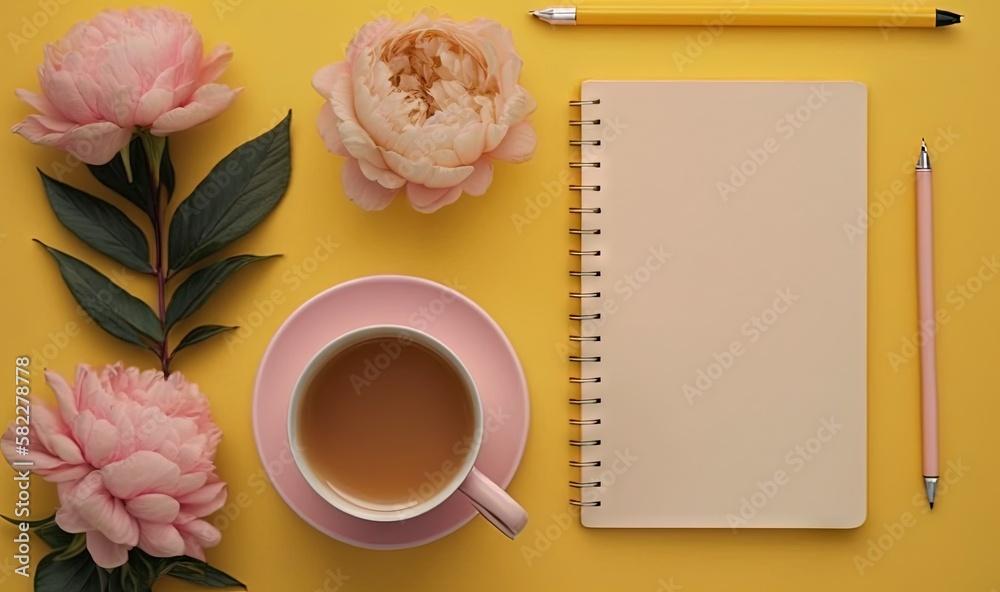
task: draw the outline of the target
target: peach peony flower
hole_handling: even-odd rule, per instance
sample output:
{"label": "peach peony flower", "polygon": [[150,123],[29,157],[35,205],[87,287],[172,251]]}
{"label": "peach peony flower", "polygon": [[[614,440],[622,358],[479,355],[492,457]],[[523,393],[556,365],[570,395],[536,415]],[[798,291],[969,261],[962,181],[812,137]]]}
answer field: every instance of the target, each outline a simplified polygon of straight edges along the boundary
{"label": "peach peony flower", "polygon": [[124,367],[120,363],[98,371],[83,363],[77,367],[75,386],[67,383],[57,372],[45,371],[46,379],[57,398],[56,408],[32,396],[29,455],[17,454],[13,423],[3,435],[0,446],[7,461],[34,460],[33,471],[56,485],[61,506],[56,514],[56,524],[69,533],[86,533],[87,548],[97,564],[109,569],[127,562],[128,550],[136,546],[155,557],[187,555],[204,560],[203,548],[217,545],[222,534],[202,518],[221,508],[226,499],[226,485],[216,476],[213,462],[222,433],[212,421],[207,401],[196,385],[187,382],[178,371],[164,379],[162,372]]}
{"label": "peach peony flower", "polygon": [[321,109],[317,125],[328,150],[347,158],[342,171],[343,188],[350,199],[366,210],[383,210],[403,186],[414,209],[430,213],[457,200],[463,192],[477,196],[485,193],[493,178],[492,158],[517,163],[530,159],[537,139],[526,117],[536,109],[535,101],[518,83],[522,62],[515,53],[511,33],[493,20],[479,19],[466,23],[421,14],[405,25],[384,17],[361,28],[347,49],[346,60],[324,67],[313,76],[313,87],[328,101]]}
{"label": "peach peony flower", "polygon": [[239,90],[212,82],[223,72],[233,55],[227,44],[219,46],[205,59],[201,36],[187,15],[168,8],[131,8],[126,11],[110,9],[100,13],[90,21],[76,24],[59,43],[45,45],[45,63],[37,69],[42,95],[18,88],[16,95],[39,111],[11,128],[31,142],[66,150],[87,164],[101,165],[107,162],[129,142],[134,132],[147,129],[153,136],[163,136],[186,129],[215,117],[231,103]]}

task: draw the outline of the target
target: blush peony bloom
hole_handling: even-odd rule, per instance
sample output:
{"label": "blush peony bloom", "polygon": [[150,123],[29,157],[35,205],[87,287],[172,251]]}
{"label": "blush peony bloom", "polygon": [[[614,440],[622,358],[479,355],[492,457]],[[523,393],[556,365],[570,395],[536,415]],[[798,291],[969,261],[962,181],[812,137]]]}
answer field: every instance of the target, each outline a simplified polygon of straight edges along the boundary
{"label": "blush peony bloom", "polygon": [[217,545],[222,534],[203,518],[222,507],[226,499],[226,485],[216,476],[213,462],[222,433],[212,421],[205,396],[177,371],[165,379],[160,371],[125,368],[120,363],[97,371],[86,365],[78,365],[75,384],[70,386],[57,372],[46,371],[46,379],[56,396],[57,408],[32,396],[29,455],[17,454],[14,423],[4,432],[0,445],[7,461],[34,460],[33,472],[56,484],[60,507],[56,514],[56,524],[69,533],[86,533],[87,548],[97,564],[109,569],[127,562],[128,550],[136,546],[155,557],[187,555],[204,560],[203,548]]}
{"label": "blush peony bloom", "polygon": [[42,95],[18,88],[16,95],[40,112],[15,125],[12,130],[32,142],[65,150],[88,164],[100,165],[107,162],[129,142],[134,132],[145,130],[157,137],[187,129],[215,117],[232,102],[239,90],[212,82],[223,72],[233,55],[228,45],[220,45],[205,59],[200,32],[193,27],[189,16],[168,8],[132,8],[128,10],[105,10],[89,21],[76,24],[61,41],[46,46],[44,64],[37,69]]}
{"label": "blush peony bloom", "polygon": [[519,164],[532,156],[536,143],[536,136],[526,118],[537,107],[531,96],[518,83],[522,62],[515,53],[511,33],[493,20],[479,19],[466,23],[421,14],[405,25],[384,17],[363,27],[349,44],[345,61],[326,66],[314,74],[313,87],[328,101],[321,109],[317,126],[329,151],[347,158],[341,174],[346,195],[365,210],[381,210],[403,187],[414,209],[430,213],[457,200],[463,192],[477,196],[485,193],[493,177],[492,158]]}

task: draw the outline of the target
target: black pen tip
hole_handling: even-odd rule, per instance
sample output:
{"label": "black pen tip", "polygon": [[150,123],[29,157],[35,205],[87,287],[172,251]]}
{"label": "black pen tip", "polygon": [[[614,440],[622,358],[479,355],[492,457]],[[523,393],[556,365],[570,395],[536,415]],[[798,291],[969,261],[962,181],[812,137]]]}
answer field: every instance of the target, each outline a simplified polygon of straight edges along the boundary
{"label": "black pen tip", "polygon": [[942,27],[957,24],[962,22],[964,17],[962,15],[949,11],[937,9],[936,12],[936,27]]}
{"label": "black pen tip", "polygon": [[931,502],[929,502],[930,508],[932,511],[934,507],[934,503],[932,500]]}

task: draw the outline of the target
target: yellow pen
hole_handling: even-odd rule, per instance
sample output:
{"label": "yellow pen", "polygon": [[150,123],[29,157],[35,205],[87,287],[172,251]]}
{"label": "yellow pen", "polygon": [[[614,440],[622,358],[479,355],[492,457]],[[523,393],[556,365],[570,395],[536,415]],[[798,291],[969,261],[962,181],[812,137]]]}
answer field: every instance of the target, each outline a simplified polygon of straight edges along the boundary
{"label": "yellow pen", "polygon": [[597,7],[599,6],[557,7],[529,11],[530,14],[545,22],[555,25],[638,25],[697,26],[720,21],[732,26],[791,27],[917,27],[928,28],[949,26],[962,22],[963,16],[953,12],[926,7],[909,7],[887,6],[876,7],[858,6],[740,6],[733,3],[727,3],[682,5]]}

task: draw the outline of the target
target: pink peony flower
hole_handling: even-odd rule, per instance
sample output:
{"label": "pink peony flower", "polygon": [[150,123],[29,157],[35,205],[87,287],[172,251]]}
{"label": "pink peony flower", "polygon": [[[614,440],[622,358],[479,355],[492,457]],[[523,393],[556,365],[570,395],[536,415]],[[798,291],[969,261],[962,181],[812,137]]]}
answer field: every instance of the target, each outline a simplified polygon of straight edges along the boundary
{"label": "pink peony flower", "polygon": [[106,163],[129,142],[135,130],[148,130],[153,136],[163,136],[186,129],[215,117],[231,103],[239,90],[212,82],[223,72],[233,55],[227,44],[219,46],[204,59],[201,35],[191,22],[190,16],[168,8],[132,8],[128,10],[105,10],[89,21],[76,24],[61,41],[46,46],[44,64],[37,69],[43,95],[18,88],[16,95],[39,111],[11,128],[31,142],[66,150],[84,162],[97,165]]}
{"label": "pink peony flower", "polygon": [[421,14],[405,25],[384,17],[363,27],[349,44],[346,60],[322,68],[313,76],[313,87],[328,101],[321,109],[317,126],[329,151],[347,158],[341,173],[346,196],[366,210],[382,210],[403,186],[414,209],[430,213],[457,200],[463,192],[477,196],[485,193],[493,178],[492,158],[519,164],[532,156],[536,143],[536,136],[526,118],[537,107],[533,99],[518,83],[522,62],[515,53],[511,32],[492,20],[478,19],[465,23]]}
{"label": "pink peony flower", "polygon": [[178,371],[165,379],[160,371],[126,368],[119,364],[97,371],[82,363],[77,369],[75,386],[67,383],[57,372],[45,371],[46,379],[56,396],[57,408],[32,396],[29,456],[17,455],[13,422],[0,440],[0,446],[7,460],[34,460],[33,472],[56,484],[60,507],[56,514],[56,524],[69,533],[86,533],[87,548],[97,564],[109,569],[127,562],[128,550],[136,546],[155,557],[187,555],[204,560],[203,548],[217,545],[222,534],[203,518],[222,507],[226,499],[226,485],[216,476],[213,462],[222,433],[212,421],[206,399],[195,384],[187,383]]}

